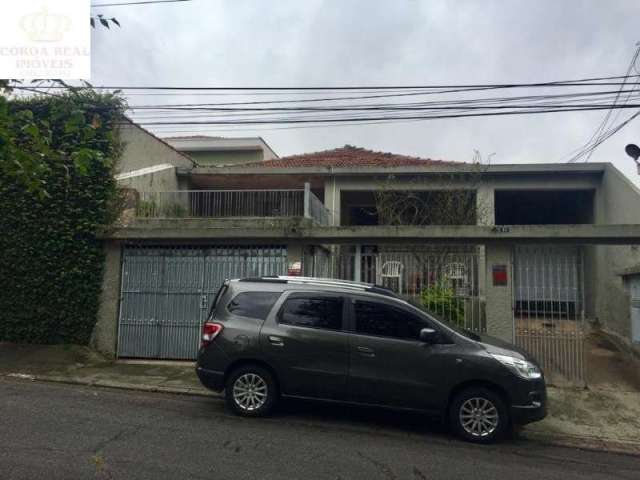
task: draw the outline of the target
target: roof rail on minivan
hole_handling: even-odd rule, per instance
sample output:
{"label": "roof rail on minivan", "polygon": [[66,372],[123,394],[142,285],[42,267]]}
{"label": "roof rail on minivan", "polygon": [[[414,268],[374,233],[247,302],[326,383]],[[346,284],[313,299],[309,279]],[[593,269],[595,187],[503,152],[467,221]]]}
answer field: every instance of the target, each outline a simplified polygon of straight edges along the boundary
{"label": "roof rail on minivan", "polygon": [[288,283],[296,283],[313,285],[341,287],[365,291],[369,292],[397,298],[402,298],[392,290],[386,287],[370,283],[352,281],[328,278],[314,277],[286,276],[266,276],[258,278],[247,278],[239,280],[245,282],[257,282]]}

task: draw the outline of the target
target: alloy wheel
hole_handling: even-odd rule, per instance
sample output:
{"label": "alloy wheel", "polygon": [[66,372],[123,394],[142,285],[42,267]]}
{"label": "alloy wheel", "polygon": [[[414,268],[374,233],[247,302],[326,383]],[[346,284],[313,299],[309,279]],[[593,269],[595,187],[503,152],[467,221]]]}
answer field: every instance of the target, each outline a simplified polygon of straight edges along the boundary
{"label": "alloy wheel", "polygon": [[494,433],[498,427],[499,421],[499,414],[495,405],[488,398],[474,397],[466,400],[461,406],[459,412],[459,418],[460,424],[466,433],[474,437],[486,437]]}
{"label": "alloy wheel", "polygon": [[245,411],[254,411],[263,406],[267,399],[268,393],[268,389],[266,381],[260,376],[254,373],[245,373],[237,378],[233,385],[233,397],[234,401],[239,408]]}

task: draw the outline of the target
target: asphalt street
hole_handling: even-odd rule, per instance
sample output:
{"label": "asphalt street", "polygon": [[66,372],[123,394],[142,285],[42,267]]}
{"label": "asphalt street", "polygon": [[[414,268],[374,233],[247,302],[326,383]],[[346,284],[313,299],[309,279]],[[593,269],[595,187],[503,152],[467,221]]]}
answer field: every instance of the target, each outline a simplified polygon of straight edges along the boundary
{"label": "asphalt street", "polygon": [[215,398],[146,393],[4,379],[0,379],[0,479],[154,479],[368,479],[533,479],[637,479],[640,471],[640,458],[606,453],[546,446],[519,440],[492,446],[475,446],[453,439],[434,423],[416,415],[391,413],[378,410],[320,405],[311,403],[289,403],[269,419],[243,419],[226,412],[222,402]]}

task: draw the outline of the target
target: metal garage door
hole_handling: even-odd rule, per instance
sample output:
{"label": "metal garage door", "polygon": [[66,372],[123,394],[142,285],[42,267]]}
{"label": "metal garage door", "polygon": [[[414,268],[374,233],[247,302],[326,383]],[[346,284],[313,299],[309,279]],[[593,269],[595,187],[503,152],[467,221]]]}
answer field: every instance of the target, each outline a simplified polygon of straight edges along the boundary
{"label": "metal garage door", "polygon": [[286,247],[280,246],[248,247],[244,246],[182,247],[168,247],[126,246],[123,254],[121,298],[118,341],[118,357],[165,359],[195,359],[198,350],[201,325],[205,318],[210,303],[224,279],[268,275],[286,274]]}

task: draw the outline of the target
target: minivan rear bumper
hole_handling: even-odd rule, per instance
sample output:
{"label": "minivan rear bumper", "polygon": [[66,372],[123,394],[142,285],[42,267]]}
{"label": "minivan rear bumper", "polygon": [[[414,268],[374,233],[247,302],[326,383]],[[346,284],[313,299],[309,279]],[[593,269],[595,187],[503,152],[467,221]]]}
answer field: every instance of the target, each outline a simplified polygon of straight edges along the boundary
{"label": "minivan rear bumper", "polygon": [[221,392],[224,388],[224,372],[215,371],[202,368],[201,366],[196,367],[196,372],[198,376],[200,381],[205,387],[209,389],[217,392]]}

